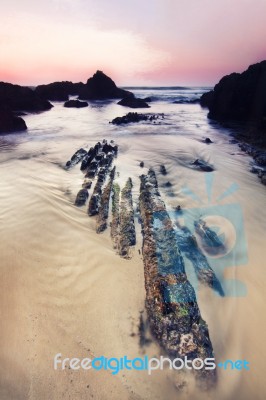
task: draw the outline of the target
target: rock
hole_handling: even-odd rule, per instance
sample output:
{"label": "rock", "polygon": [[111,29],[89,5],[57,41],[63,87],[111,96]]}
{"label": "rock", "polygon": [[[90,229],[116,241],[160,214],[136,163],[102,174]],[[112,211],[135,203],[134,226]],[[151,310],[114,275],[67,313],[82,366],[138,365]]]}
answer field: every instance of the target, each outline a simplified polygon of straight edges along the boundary
{"label": "rock", "polygon": [[244,124],[243,134],[247,137],[249,141],[254,141],[261,145],[266,145],[266,61],[261,62],[250,66],[247,70],[242,73],[233,73],[222,78],[219,83],[215,86],[213,91],[205,94],[201,97],[201,104],[209,108],[209,112],[208,117],[219,121],[236,121]]}
{"label": "rock", "polygon": [[120,101],[117,104],[131,108],[147,108],[151,107],[142,99],[133,97],[127,97],[125,98],[124,98]]}
{"label": "rock", "polygon": [[160,171],[162,175],[167,175],[167,173],[166,169],[164,165],[160,165]]}
{"label": "rock", "polygon": [[0,109],[0,133],[7,133],[21,131],[27,130],[27,127],[25,121],[20,117],[15,116],[12,111],[6,108],[4,109]]}
{"label": "rock", "polygon": [[118,125],[122,124],[135,123],[142,121],[146,121],[155,122],[154,120],[156,120],[161,117],[162,119],[164,118],[164,114],[151,114],[153,115],[146,114],[142,114],[135,112],[129,112],[129,113],[121,117],[117,117],[110,122],[110,123]]}
{"label": "rock", "polygon": [[88,191],[87,189],[81,189],[78,193],[75,201],[75,205],[78,206],[83,206],[86,202],[89,196]]}
{"label": "rock", "polygon": [[87,178],[94,178],[97,172],[99,165],[100,164],[96,161],[92,161],[94,162],[91,162],[88,168],[87,172],[85,176]]}
{"label": "rock", "polygon": [[264,172],[264,171],[266,172],[264,168],[256,165],[253,165],[250,171],[251,173],[258,174],[258,175]]}
{"label": "rock", "polygon": [[210,144],[214,142],[209,138],[207,138],[209,137],[205,138],[204,142],[207,144]]}
{"label": "rock", "polygon": [[68,168],[77,164],[87,155],[87,151],[82,148],[80,149],[74,153],[74,154],[71,158],[71,160],[67,161],[66,166]]}
{"label": "rock", "polygon": [[44,99],[40,98],[36,92],[27,87],[23,87],[18,85],[14,85],[9,83],[0,82],[0,109],[7,109],[11,111],[20,111],[37,112],[49,110],[53,107],[51,103]]}
{"label": "rock", "polygon": [[260,180],[261,178],[261,183],[264,185],[266,185],[266,173],[265,173],[261,175]]}
{"label": "rock", "polygon": [[38,96],[44,99],[52,101],[67,101],[69,97],[69,95],[79,95],[80,92],[84,85],[83,83],[73,83],[68,81],[65,81],[61,82],[55,82],[45,85],[40,85],[35,88],[35,91]]}
{"label": "rock", "polygon": [[200,99],[200,105],[203,107],[207,107],[208,109],[212,103],[214,95],[214,91],[209,91],[211,92],[207,92],[202,95]]}
{"label": "rock", "polygon": [[148,116],[144,114],[140,114],[132,112],[131,112],[121,117],[117,117],[110,122],[113,124],[119,125],[122,124],[134,123],[142,121],[146,121],[148,120]]}
{"label": "rock", "polygon": [[[177,243],[175,229],[158,190],[158,186],[156,176],[153,170],[149,170],[148,174],[140,177],[141,181],[139,202],[139,206],[142,225],[143,243],[142,252],[143,256],[146,298],[145,302],[151,330],[154,336],[163,347],[168,355],[174,358],[179,357],[183,358],[187,355],[187,359],[213,357],[213,350],[208,331],[207,325],[201,316],[197,301],[195,292],[186,275],[183,258],[180,253]],[[193,372],[199,380],[206,379],[211,385],[215,382],[216,371],[197,370]]]}
{"label": "rock", "polygon": [[129,178],[126,183],[125,187],[121,190],[120,214],[120,238],[118,247],[119,249],[119,253],[122,257],[126,258],[130,258],[130,247],[136,245],[136,236],[134,218],[134,214],[132,196],[132,188],[133,186],[131,178]]}
{"label": "rock", "polygon": [[171,187],[172,187],[171,181],[170,183],[169,181],[165,183],[164,186],[168,188]]}
{"label": "rock", "polygon": [[79,99],[84,100],[101,100],[105,99],[124,98],[128,96],[135,96],[131,92],[118,88],[112,79],[104,74],[102,71],[97,71],[92,77],[88,79],[87,83],[81,88],[80,92]]}
{"label": "rock", "polygon": [[191,164],[195,169],[196,169],[207,172],[211,172],[215,170],[214,169],[210,164],[203,160],[197,159]]}
{"label": "rock", "polygon": [[114,183],[112,189],[112,214],[111,233],[111,237],[113,241],[113,245],[115,249],[118,249],[119,241],[120,224],[119,211],[120,190],[118,183]]}
{"label": "rock", "polygon": [[92,185],[92,181],[87,179],[85,179],[82,185],[83,188],[86,189],[90,189]]}
{"label": "rock", "polygon": [[112,190],[113,182],[115,175],[115,171],[116,167],[113,167],[112,172],[111,170],[109,181],[103,191],[99,208],[99,212],[97,216],[96,227],[96,232],[99,233],[103,232],[107,227],[107,223],[109,212],[109,205],[111,192]]}
{"label": "rock", "polygon": [[239,143],[238,140],[234,139],[229,140],[229,143],[232,144],[238,144]]}
{"label": "rock", "polygon": [[144,166],[144,162],[142,160],[140,163],[140,167],[143,168]]}
{"label": "rock", "polygon": [[266,153],[261,153],[253,158],[255,158],[255,160],[259,166],[266,166]]}
{"label": "rock", "polygon": [[147,97],[142,100],[145,101],[147,103],[152,102],[152,98],[151,97]]}
{"label": "rock", "polygon": [[80,108],[87,107],[88,105],[88,103],[83,101],[75,100],[69,100],[64,103],[64,107],[71,108]]}

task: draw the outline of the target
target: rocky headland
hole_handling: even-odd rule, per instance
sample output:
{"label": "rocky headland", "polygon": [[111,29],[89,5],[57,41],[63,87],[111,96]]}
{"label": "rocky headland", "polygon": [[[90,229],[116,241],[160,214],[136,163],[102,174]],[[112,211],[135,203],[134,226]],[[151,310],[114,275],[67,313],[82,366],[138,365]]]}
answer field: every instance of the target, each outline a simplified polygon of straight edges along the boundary
{"label": "rocky headland", "polygon": [[[238,131],[235,135],[240,142],[241,149],[253,157],[257,166],[266,168],[266,60],[250,66],[247,70],[242,73],[233,73],[222,78],[212,91],[203,94],[200,100],[200,104],[209,109],[208,117],[221,123],[231,124],[229,123],[237,124]],[[262,182],[266,181],[265,168],[259,175]]]}
{"label": "rocky headland", "polygon": [[49,110],[54,106],[46,100],[41,98],[30,88],[3,82],[0,82],[0,132],[9,132],[22,131],[27,129],[25,121],[20,117],[17,116],[18,113],[29,112],[39,112]]}

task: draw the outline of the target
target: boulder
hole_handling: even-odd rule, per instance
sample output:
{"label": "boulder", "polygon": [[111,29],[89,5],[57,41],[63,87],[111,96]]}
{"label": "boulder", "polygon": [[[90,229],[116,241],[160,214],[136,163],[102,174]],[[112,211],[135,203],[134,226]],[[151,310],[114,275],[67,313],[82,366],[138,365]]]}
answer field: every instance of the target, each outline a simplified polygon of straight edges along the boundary
{"label": "boulder", "polygon": [[165,166],[164,165],[160,165],[160,171],[162,175],[167,175],[167,171]]}
{"label": "boulder", "polygon": [[130,96],[135,96],[131,92],[118,88],[112,79],[106,75],[101,71],[97,71],[92,77],[88,79],[87,83],[81,88],[80,92],[79,99],[84,100],[98,100],[120,98],[124,98]]}
{"label": "boulder", "polygon": [[206,137],[208,138],[205,138],[204,143],[209,144],[213,143],[213,142],[210,138]]}
{"label": "boulder", "polygon": [[89,196],[88,191],[88,190],[84,188],[82,189],[78,192],[75,202],[75,205],[78,206],[83,206],[86,202]]}
{"label": "boulder", "polygon": [[125,97],[127,98],[123,98],[120,102],[119,100],[118,104],[124,106],[131,108],[150,108],[150,107],[145,101],[145,100],[139,98],[131,97]]}
{"label": "boulder", "polygon": [[214,169],[210,164],[203,160],[197,159],[191,164],[195,169],[206,172],[210,172],[214,171]]}
{"label": "boulder", "polygon": [[69,95],[79,95],[80,92],[84,85],[83,83],[73,83],[68,81],[65,81],[61,82],[55,82],[45,85],[40,85],[35,88],[35,91],[38,96],[44,99],[54,101],[67,101],[69,97]]}
{"label": "boulder", "polygon": [[6,108],[2,108],[1,110],[0,108],[0,133],[7,133],[27,130],[27,127],[25,121],[20,117],[15,116],[11,110]]}
{"label": "boulder", "polygon": [[64,107],[69,108],[83,108],[88,106],[88,103],[84,101],[74,100],[69,100],[64,103]]}
{"label": "boulder", "polygon": [[0,82],[0,108],[5,108],[9,109],[13,111],[20,111],[37,112],[49,110],[54,106],[48,101],[39,97],[37,93],[30,88],[3,82]]}

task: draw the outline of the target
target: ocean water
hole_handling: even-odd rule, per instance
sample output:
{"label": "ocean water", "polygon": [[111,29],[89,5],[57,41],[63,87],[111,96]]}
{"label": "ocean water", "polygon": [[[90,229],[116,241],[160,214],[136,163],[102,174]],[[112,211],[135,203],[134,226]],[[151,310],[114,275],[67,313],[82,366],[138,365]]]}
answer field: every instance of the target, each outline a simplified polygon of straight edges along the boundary
{"label": "ocean water", "polygon": [[[114,100],[89,102],[89,107],[81,109],[67,109],[60,103],[54,103],[54,108],[47,112],[25,116],[28,132],[0,136],[0,252],[1,256],[0,305],[2,327],[0,337],[1,399],[87,399],[92,395],[97,399],[167,399],[181,398],[230,400],[237,397],[242,400],[263,399],[266,387],[263,373],[265,352],[264,346],[265,318],[263,298],[265,285],[265,189],[256,176],[250,173],[251,158],[239,150],[237,144],[230,144],[231,130],[207,119],[207,111],[198,104],[185,104],[189,100],[199,98],[209,88],[148,88],[130,88],[139,97],[152,97],[151,109],[138,111],[165,114],[154,123],[148,122],[116,126],[108,122],[132,110],[119,106]],[[223,286],[227,291],[225,297],[220,297],[209,288],[198,287],[197,296],[202,316],[207,322],[217,361],[244,359],[250,361],[250,371],[230,371],[218,370],[218,382],[213,392],[202,393],[192,384],[177,392],[180,374],[160,370],[150,377],[146,373],[129,371],[113,376],[107,371],[97,372],[53,371],[53,356],[61,352],[65,357],[114,356],[161,355],[162,351],[155,341],[145,348],[140,348],[138,338],[139,315],[144,309],[145,294],[142,258],[138,251],[141,247],[140,227],[137,223],[137,243],[132,260],[123,260],[113,251],[109,229],[101,235],[95,234],[95,219],[88,217],[86,207],[78,208],[74,206],[75,197],[82,184],[84,177],[78,166],[66,171],[64,165],[79,147],[88,148],[103,139],[114,140],[119,146],[116,180],[122,185],[128,177],[132,177],[134,206],[136,210],[139,190],[139,175],[152,166],[158,174],[159,188],[169,213],[176,219],[175,207],[180,205],[183,210],[196,210],[200,217],[203,208],[221,210],[226,206],[236,211],[239,229],[233,235],[228,224],[220,220],[220,229],[227,235],[229,247],[240,241],[239,249],[229,261],[219,263],[215,258],[212,265]],[[192,162],[199,158],[213,165],[215,171],[209,174],[192,169]],[[162,163],[169,173],[164,177],[158,172]],[[193,281],[193,273],[187,262],[188,277]],[[214,142],[210,146],[203,142],[207,136]],[[171,190],[164,187],[168,181],[172,184]],[[139,162],[144,160],[144,168],[140,169]]]}

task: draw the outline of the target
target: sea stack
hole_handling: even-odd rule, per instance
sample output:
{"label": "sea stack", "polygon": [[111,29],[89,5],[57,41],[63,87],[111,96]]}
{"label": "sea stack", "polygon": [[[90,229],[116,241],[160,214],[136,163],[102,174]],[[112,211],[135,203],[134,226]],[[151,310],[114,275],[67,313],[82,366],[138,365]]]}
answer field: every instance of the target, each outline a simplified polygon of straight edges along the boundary
{"label": "sea stack", "polygon": [[89,78],[87,82],[84,86],[80,91],[79,99],[84,100],[99,100],[120,98],[121,99],[130,96],[135,96],[131,92],[118,88],[112,79],[106,75],[101,71],[98,70],[93,76],[94,77]]}

